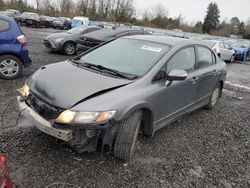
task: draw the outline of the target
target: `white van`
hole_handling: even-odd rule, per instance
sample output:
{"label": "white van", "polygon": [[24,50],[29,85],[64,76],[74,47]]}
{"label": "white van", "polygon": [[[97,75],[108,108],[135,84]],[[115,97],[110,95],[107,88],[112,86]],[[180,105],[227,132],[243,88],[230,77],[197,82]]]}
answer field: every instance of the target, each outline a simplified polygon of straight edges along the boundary
{"label": "white van", "polygon": [[88,17],[76,16],[78,17],[74,17],[72,20],[71,27],[72,28],[82,25],[89,25],[89,18]]}

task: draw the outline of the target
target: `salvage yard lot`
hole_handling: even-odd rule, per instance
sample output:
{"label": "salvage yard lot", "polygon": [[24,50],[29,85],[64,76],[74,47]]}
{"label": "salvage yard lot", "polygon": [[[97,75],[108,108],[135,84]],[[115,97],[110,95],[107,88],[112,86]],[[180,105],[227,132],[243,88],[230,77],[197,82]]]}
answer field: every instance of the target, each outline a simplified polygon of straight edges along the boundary
{"label": "salvage yard lot", "polygon": [[151,138],[140,137],[135,156],[128,164],[108,156],[103,156],[99,153],[79,154],[75,152],[64,143],[41,132],[32,126],[23,118],[19,116],[16,103],[16,89],[22,85],[27,77],[40,67],[44,65],[64,60],[69,57],[58,54],[51,54],[45,51],[43,44],[44,37],[53,32],[59,32],[52,29],[32,29],[23,27],[23,30],[27,37],[30,52],[33,62],[32,67],[24,72],[21,78],[11,81],[0,80],[0,152],[9,158],[10,174],[15,185],[19,187],[113,187],[216,187],[250,187],[250,94],[232,92],[225,90],[223,96],[216,108],[211,111],[201,109],[183,117],[178,121],[159,131]]}

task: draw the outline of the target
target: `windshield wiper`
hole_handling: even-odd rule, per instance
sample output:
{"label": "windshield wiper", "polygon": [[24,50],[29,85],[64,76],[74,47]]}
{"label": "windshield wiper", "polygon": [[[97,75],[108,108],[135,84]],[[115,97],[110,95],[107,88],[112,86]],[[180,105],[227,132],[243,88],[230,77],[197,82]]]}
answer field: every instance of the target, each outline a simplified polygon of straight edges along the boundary
{"label": "windshield wiper", "polygon": [[104,71],[115,76],[116,76],[127,79],[132,80],[136,79],[137,78],[139,77],[136,75],[123,73],[119,71],[105,67],[101,65],[99,65],[83,62],[85,63],[83,63],[79,61],[76,60],[79,58],[75,58],[73,59],[69,59],[69,61],[73,62],[78,67],[85,67],[96,70],[102,72]]}
{"label": "windshield wiper", "polygon": [[92,68],[100,70],[102,72],[104,71],[109,73],[115,76],[116,76],[127,79],[132,80],[138,78],[138,76],[130,74],[123,73],[119,71],[105,67],[101,65],[99,65],[88,63],[84,62],[86,63],[84,63],[78,66],[83,66],[88,68]]}
{"label": "windshield wiper", "polygon": [[77,59],[69,59],[69,61],[77,65],[78,68],[79,66],[79,65],[83,64],[81,62],[76,60]]}

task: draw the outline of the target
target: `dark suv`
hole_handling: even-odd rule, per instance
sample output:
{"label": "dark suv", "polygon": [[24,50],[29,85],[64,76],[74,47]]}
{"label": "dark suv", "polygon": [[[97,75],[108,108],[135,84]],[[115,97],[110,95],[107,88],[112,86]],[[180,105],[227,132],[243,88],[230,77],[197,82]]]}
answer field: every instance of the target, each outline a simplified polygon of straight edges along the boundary
{"label": "dark suv", "polygon": [[124,29],[103,29],[101,30],[100,30],[86,34],[80,37],[77,47],[78,51],[78,53],[80,53],[87,50],[92,48],[105,42],[118,38],[126,36],[139,35],[149,35],[151,34],[147,32],[142,30]]}

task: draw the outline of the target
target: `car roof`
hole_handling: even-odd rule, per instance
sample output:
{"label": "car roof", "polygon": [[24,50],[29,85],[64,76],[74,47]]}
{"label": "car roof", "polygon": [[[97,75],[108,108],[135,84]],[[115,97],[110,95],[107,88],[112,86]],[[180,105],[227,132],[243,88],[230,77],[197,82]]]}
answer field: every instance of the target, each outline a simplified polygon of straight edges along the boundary
{"label": "car roof", "polygon": [[0,14],[0,18],[3,19],[4,19],[8,21],[13,21],[13,18],[10,17],[5,15]]}
{"label": "car roof", "polygon": [[[173,46],[175,46],[182,43],[187,43],[192,41],[194,43],[198,43],[199,45],[199,42],[189,39],[180,38],[176,37],[166,36],[147,35],[136,35],[132,36],[123,37],[126,38],[130,39],[145,40],[147,41],[161,43]],[[200,44],[202,44],[201,42]]]}
{"label": "car roof", "polygon": [[95,38],[104,38],[115,35],[125,32],[130,31],[137,31],[139,30],[130,29],[126,29],[122,28],[124,29],[103,29],[99,30],[86,34],[87,36]]}

